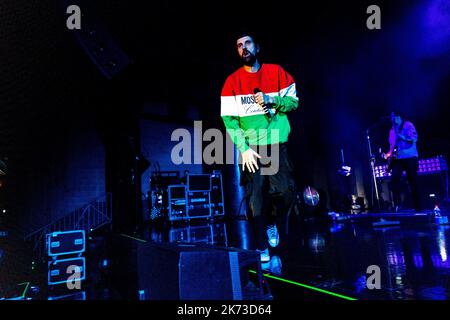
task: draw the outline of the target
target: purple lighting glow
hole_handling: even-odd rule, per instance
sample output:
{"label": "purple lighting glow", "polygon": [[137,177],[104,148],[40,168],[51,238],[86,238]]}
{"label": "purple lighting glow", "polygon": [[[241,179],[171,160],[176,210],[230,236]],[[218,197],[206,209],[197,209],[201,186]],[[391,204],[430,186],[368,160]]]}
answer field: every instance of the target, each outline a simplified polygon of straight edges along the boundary
{"label": "purple lighting glow", "polygon": [[428,3],[430,4],[426,7],[422,26],[423,26],[425,47],[427,48],[426,53],[431,54],[441,54],[450,49],[450,2],[446,0],[435,0]]}
{"label": "purple lighting glow", "polygon": [[419,254],[415,254],[413,257],[414,264],[416,268],[423,268],[423,260],[421,255]]}

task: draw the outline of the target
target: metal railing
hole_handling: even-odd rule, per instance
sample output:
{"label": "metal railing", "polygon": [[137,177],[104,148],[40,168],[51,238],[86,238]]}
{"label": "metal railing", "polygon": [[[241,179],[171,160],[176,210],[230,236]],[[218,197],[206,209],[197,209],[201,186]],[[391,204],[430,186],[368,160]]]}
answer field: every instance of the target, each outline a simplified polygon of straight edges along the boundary
{"label": "metal railing", "polygon": [[46,234],[59,231],[80,230],[86,230],[86,232],[90,232],[112,222],[112,197],[111,193],[108,193],[73,211],[61,218],[25,236],[25,241],[33,243],[33,252],[36,258],[41,258],[44,256],[46,248]]}

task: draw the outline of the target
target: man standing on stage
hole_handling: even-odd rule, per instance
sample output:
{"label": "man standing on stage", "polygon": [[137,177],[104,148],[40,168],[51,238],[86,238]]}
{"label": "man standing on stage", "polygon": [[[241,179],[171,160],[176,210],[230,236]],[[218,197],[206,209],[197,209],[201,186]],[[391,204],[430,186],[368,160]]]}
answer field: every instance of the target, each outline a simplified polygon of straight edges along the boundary
{"label": "man standing on stage", "polygon": [[[253,226],[256,237],[257,248],[261,253],[261,261],[266,262],[270,260],[267,239],[271,247],[276,247],[280,240],[284,241],[287,220],[286,214],[293,197],[290,186],[292,171],[292,167],[288,157],[286,144],[290,131],[290,125],[288,120],[287,113],[298,108],[298,99],[296,95],[296,88],[294,80],[281,66],[273,64],[260,64],[258,57],[260,48],[252,33],[244,33],[236,40],[237,52],[244,65],[228,77],[223,87],[221,95],[221,115],[228,133],[242,155],[241,184],[245,189],[252,215]],[[265,162],[262,149],[276,150],[279,162],[278,170],[266,176],[262,170]],[[268,221],[268,217],[263,214],[263,203],[267,203],[268,196],[275,208],[276,216],[275,221]],[[267,180],[268,190],[263,189]]]}
{"label": "man standing on stage", "polygon": [[394,211],[398,212],[400,208],[400,180],[403,173],[405,170],[412,195],[414,208],[416,211],[420,211],[420,201],[417,188],[418,153],[416,144],[418,137],[417,131],[412,123],[404,119],[399,112],[392,112],[391,116],[392,126],[390,130],[389,137],[390,150],[386,156],[390,161],[390,167],[392,171],[391,182],[391,186],[393,194]]}

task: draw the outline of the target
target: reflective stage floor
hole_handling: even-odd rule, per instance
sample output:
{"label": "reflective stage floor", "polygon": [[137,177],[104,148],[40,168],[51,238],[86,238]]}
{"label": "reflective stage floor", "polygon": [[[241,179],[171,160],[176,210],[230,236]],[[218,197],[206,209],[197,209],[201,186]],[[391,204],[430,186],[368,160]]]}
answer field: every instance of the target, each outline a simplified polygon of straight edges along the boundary
{"label": "reflective stage floor", "polygon": [[[267,263],[262,263],[263,272],[274,300],[410,300],[450,300],[450,263],[448,255],[450,251],[450,226],[438,224],[428,216],[387,216],[382,220],[376,215],[362,215],[336,221],[319,221],[315,220],[301,221],[291,219],[289,225],[289,234],[286,242],[274,249],[270,248],[271,260]],[[141,235],[133,235],[141,240],[160,242],[187,242],[254,250],[253,233],[248,222],[244,219],[236,220],[194,221],[190,224],[149,224]],[[16,255],[27,251],[8,250],[5,246],[8,239],[0,239],[1,248],[0,267],[2,274],[14,271],[17,291],[25,292],[24,296],[34,299],[47,299],[52,293],[46,289],[46,267],[19,267],[32,261]],[[108,299],[124,299],[113,288],[115,284],[107,281],[100,281],[102,271],[95,270],[95,265],[88,263],[91,256],[87,255],[87,279],[84,284],[85,294],[82,298],[99,300]],[[368,282],[374,284],[373,270],[379,268],[379,289],[368,289]],[[91,252],[102,252],[102,244],[91,237]],[[372,224],[380,221],[386,222],[380,226]],[[6,287],[3,285],[3,297],[6,297]]]}
{"label": "reflective stage floor", "polygon": [[[450,249],[450,226],[428,223],[418,220],[418,224],[404,218],[384,218],[385,223],[380,226],[374,226],[372,219],[367,216],[334,223],[295,222],[291,220],[287,242],[278,248],[270,249],[271,259],[268,263],[262,263],[262,268],[268,277],[274,299],[321,299],[331,298],[380,299],[395,300],[422,299],[445,300],[450,298],[450,262],[447,255]],[[238,220],[207,225],[175,226],[165,232],[152,227],[146,236],[154,241],[179,241],[200,242],[249,249],[254,249],[252,231],[247,220]],[[368,266],[379,266],[381,289],[368,289],[367,280],[373,273]],[[391,224],[400,221],[400,225]]]}

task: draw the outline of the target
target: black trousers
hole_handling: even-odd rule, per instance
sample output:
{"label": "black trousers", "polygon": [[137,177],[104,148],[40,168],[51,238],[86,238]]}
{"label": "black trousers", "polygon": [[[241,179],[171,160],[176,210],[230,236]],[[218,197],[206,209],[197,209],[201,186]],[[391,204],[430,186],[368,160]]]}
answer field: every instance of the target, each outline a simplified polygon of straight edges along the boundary
{"label": "black trousers", "polygon": [[399,206],[401,202],[400,195],[400,182],[403,172],[407,172],[406,173],[407,178],[411,192],[414,208],[414,209],[418,211],[421,209],[420,200],[418,192],[417,174],[418,166],[418,157],[410,157],[412,158],[399,159],[395,159],[392,165],[391,187],[392,189],[394,206]]}
{"label": "black trousers", "polygon": [[285,239],[287,227],[287,212],[293,200],[293,188],[294,184],[292,175],[293,167],[289,158],[286,143],[275,145],[279,147],[278,166],[278,170],[266,176],[260,169],[264,168],[268,169],[269,165],[264,165],[264,154],[273,159],[275,151],[274,146],[251,146],[251,148],[257,152],[263,157],[262,161],[258,160],[259,169],[254,173],[249,172],[247,168],[243,172],[240,164],[241,178],[240,183],[244,188],[248,206],[252,214],[253,225],[256,238],[256,242],[258,250],[263,250],[267,248],[267,241],[266,228],[267,224],[276,224],[280,237],[280,243]]}

